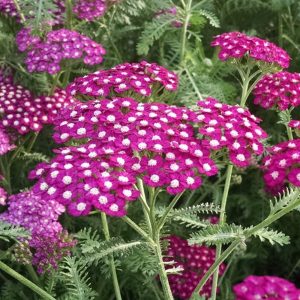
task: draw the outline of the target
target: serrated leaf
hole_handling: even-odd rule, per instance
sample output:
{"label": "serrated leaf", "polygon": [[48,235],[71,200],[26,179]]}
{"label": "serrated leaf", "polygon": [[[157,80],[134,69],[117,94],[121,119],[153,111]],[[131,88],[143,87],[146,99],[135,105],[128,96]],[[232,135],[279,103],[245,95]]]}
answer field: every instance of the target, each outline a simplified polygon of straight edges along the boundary
{"label": "serrated leaf", "polygon": [[262,242],[267,241],[272,245],[277,244],[282,245],[280,246],[287,245],[290,243],[290,237],[281,232],[276,231],[268,228],[266,227],[267,228],[263,228],[254,233],[253,236],[258,237]]}
{"label": "serrated leaf", "polygon": [[212,224],[197,232],[192,234],[190,239],[188,240],[190,244],[198,244],[200,245],[205,244],[209,246],[213,245],[222,244],[228,244],[232,242],[237,239],[243,240],[245,238],[244,236],[243,227],[233,224],[226,224],[222,225],[218,224],[214,225]]}

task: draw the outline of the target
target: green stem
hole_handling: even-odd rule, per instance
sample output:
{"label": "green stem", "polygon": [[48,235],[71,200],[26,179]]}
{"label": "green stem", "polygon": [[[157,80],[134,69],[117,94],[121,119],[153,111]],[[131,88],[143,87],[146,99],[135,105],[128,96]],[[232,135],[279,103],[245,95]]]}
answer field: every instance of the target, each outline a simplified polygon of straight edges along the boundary
{"label": "green stem", "polygon": [[23,23],[27,22],[26,21],[24,14],[23,14],[19,4],[18,1],[19,0],[13,0],[14,4],[19,15]]}
{"label": "green stem", "polygon": [[288,125],[286,126],[288,138],[289,140],[293,140],[293,135],[292,130]]}
{"label": "green stem", "polygon": [[31,152],[32,149],[36,141],[39,134],[39,132],[35,132],[32,137],[29,143],[27,150],[27,152]]}
{"label": "green stem", "polygon": [[141,228],[133,221],[130,218],[126,216],[121,219],[124,221],[132,228],[143,237],[147,240],[153,245],[155,245],[155,243],[153,239]]}
{"label": "green stem", "polygon": [[26,278],[12,269],[7,265],[4,263],[0,261],[0,269],[14,278],[21,283],[26,286],[39,295],[44,299],[51,300],[55,300],[55,298],[53,297],[45,291],[32,282],[30,281]]}
{"label": "green stem", "polygon": [[[221,203],[221,211],[220,215],[219,224],[222,225],[225,223],[226,217],[226,206],[229,192],[232,175],[233,169],[233,165],[230,165],[227,167],[225,184],[222,198]],[[214,300],[216,299],[218,283],[219,275],[219,266],[218,266],[213,276],[213,280],[212,291],[211,299]],[[218,244],[216,248],[216,261],[220,258],[222,250],[222,244]]]}
{"label": "green stem", "polygon": [[175,206],[179,199],[180,199],[184,192],[177,194],[173,199],[170,204],[166,209],[163,215],[159,221],[157,225],[157,230],[160,231],[162,227],[163,227],[166,222],[167,219],[170,212]]}
{"label": "green stem", "polygon": [[34,283],[38,285],[39,286],[41,286],[41,282],[37,274],[31,264],[30,265],[26,265],[26,268],[28,272]]}
{"label": "green stem", "polygon": [[[117,300],[122,300],[119,284],[117,276],[116,268],[114,260],[113,255],[111,255],[109,261],[110,259],[110,264],[111,274],[113,281],[114,288],[115,294]],[[106,215],[105,213],[101,212],[101,218],[103,229],[103,231],[106,241],[110,240],[110,236],[108,224],[107,220]]]}
{"label": "green stem", "polygon": [[182,65],[185,59],[186,42],[187,36],[187,30],[190,18],[191,18],[191,13],[192,1],[194,0],[188,0],[187,4],[184,6],[185,12],[185,18],[182,30],[181,42],[180,57],[180,65]]}
{"label": "green stem", "polygon": [[291,204],[275,214],[270,216],[246,232],[244,239],[245,240],[238,239],[231,244],[214,263],[206,273],[201,280],[195,289],[193,293],[194,296],[198,295],[201,290],[211,276],[224,261],[236,248],[240,243],[243,243],[256,232],[259,230],[268,226],[282,217],[299,206],[300,204],[300,199],[298,199],[300,195],[300,189],[296,200]]}
{"label": "green stem", "polygon": [[164,264],[161,247],[160,244],[160,239],[159,234],[157,234],[156,243],[155,254],[158,261],[159,272],[160,282],[161,282],[165,297],[164,300],[172,300],[174,299],[172,293],[169,283],[167,274],[165,269]]}

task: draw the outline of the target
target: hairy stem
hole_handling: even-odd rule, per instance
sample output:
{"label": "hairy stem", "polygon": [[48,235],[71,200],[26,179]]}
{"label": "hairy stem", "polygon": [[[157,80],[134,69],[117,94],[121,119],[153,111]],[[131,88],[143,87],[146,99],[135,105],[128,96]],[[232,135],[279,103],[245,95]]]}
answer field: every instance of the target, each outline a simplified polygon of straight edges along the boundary
{"label": "hairy stem", "polygon": [[18,1],[19,0],[13,0],[15,6],[18,13],[20,17],[22,22],[25,23],[26,21],[24,14],[23,14],[19,4]]}
{"label": "hairy stem", "polygon": [[[117,275],[116,268],[114,260],[113,255],[111,255],[109,261],[110,259],[110,266],[111,274],[113,281],[114,288],[115,294],[117,300],[122,300],[119,284]],[[110,240],[110,236],[108,224],[107,220],[106,215],[105,213],[101,212],[101,218],[103,229],[103,231],[106,241]]]}
{"label": "hairy stem", "polygon": [[0,261],[0,269],[14,278],[21,283],[29,288],[36,293],[42,297],[42,299],[51,300],[55,300],[55,298],[53,297],[45,291],[29,280],[23,276],[12,269],[7,265],[4,263]]}
{"label": "hairy stem", "polygon": [[187,34],[187,30],[190,18],[191,18],[191,13],[192,1],[194,0],[188,0],[187,4],[185,6],[184,4],[185,14],[185,18],[182,30],[181,42],[180,55],[180,65],[182,65],[184,61],[185,57],[186,45]]}
{"label": "hairy stem", "polygon": [[[226,217],[226,206],[229,192],[232,175],[233,169],[233,165],[228,165],[226,173],[226,177],[224,189],[221,202],[221,211],[220,215],[219,224],[222,225],[225,223]],[[213,277],[212,294],[211,296],[212,300],[216,299],[218,283],[219,275],[219,267],[217,267]],[[220,258],[222,250],[222,245],[218,244],[216,248],[216,259],[217,261],[219,257]]]}

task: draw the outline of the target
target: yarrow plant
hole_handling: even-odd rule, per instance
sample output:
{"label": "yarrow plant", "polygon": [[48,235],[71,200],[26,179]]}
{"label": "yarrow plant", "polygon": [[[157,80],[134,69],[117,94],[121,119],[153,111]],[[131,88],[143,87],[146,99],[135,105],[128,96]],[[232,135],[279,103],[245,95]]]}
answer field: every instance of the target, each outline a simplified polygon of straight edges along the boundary
{"label": "yarrow plant", "polygon": [[25,28],[18,33],[16,40],[19,50],[23,52],[27,50],[27,56],[25,60],[29,72],[46,72],[53,75],[58,73],[61,69],[61,61],[68,59],[83,59],[84,64],[91,65],[101,64],[106,51],[101,45],[75,31],[64,29],[54,30],[48,33],[47,34],[44,40],[37,37],[32,36],[30,29]]}
{"label": "yarrow plant", "polygon": [[[93,101],[67,108],[55,122],[56,124],[54,137],[57,142],[66,142],[71,139],[89,139],[89,144],[81,144],[78,148],[73,147],[61,149],[58,155],[49,166],[40,165],[31,174],[31,178],[42,177],[36,187],[36,191],[43,192],[43,197],[53,198],[79,208],[71,211],[72,214],[79,214],[79,209],[85,214],[89,213],[92,205],[111,215],[125,215],[124,207],[126,202],[137,198],[140,194],[134,187],[137,178],[141,178],[147,186],[158,188],[166,188],[168,193],[176,195],[187,189],[197,189],[201,184],[201,175],[211,176],[217,174],[217,168],[209,156],[210,152],[202,146],[200,141],[195,137],[193,128],[190,123],[193,119],[193,112],[187,109],[160,103],[139,103],[129,98],[118,98],[111,100]],[[106,207],[111,207],[108,212]]]}
{"label": "yarrow plant", "polygon": [[138,63],[127,63],[116,66],[109,70],[101,70],[83,77],[76,78],[74,82],[68,86],[67,91],[73,96],[78,95],[104,98],[116,96],[130,96],[134,97],[137,95],[144,97],[148,97],[162,90],[172,91],[176,91],[178,87],[178,79],[175,73],[168,70],[154,63],[149,63],[145,61]]}
{"label": "yarrow plant", "polygon": [[256,61],[265,63],[270,64],[274,64],[281,68],[287,68],[290,62],[290,58],[286,51],[272,43],[254,36],[248,36],[240,32],[229,32],[216,36],[211,45],[215,47],[219,47],[220,51],[218,55],[221,60],[225,61],[229,59],[240,59],[248,57]]}
{"label": "yarrow plant", "polygon": [[[168,276],[173,295],[181,299],[189,299],[198,283],[203,276],[211,266],[215,259],[215,249],[204,246],[194,245],[189,245],[187,241],[177,236],[171,236],[167,238],[169,243],[165,259],[166,262],[170,262],[171,266],[182,269],[178,274],[172,274]],[[212,278],[211,277],[201,291],[201,295],[207,297],[211,296]],[[221,264],[218,274],[222,275],[225,269],[225,264]]]}
{"label": "yarrow plant", "polygon": [[300,299],[300,290],[292,283],[282,278],[275,276],[256,276],[252,275],[247,277],[244,281],[240,283],[235,285],[233,289],[235,294],[236,300],[263,299],[270,300],[281,299],[296,300]]}
{"label": "yarrow plant", "polygon": [[104,15],[104,14],[106,10],[106,4],[105,0],[76,0],[73,9],[74,14],[80,19],[88,21],[92,21]]}
{"label": "yarrow plant", "polygon": [[[68,255],[70,248],[74,246],[74,242],[63,229],[61,225],[58,221],[58,218],[65,210],[64,206],[54,201],[47,201],[29,191],[14,195],[9,197],[8,204],[8,210],[0,215],[0,220],[1,220],[14,225],[20,225],[29,230],[31,234],[28,246],[34,250],[32,262],[37,268],[40,273],[58,267],[58,261],[62,259],[65,255]],[[20,243],[24,242],[22,239]]]}
{"label": "yarrow plant", "polygon": [[4,206],[6,203],[7,196],[7,192],[2,188],[0,186],[0,205]]}
{"label": "yarrow plant", "polygon": [[28,90],[19,85],[17,85],[10,83],[0,83],[0,119],[1,125],[7,128],[14,129],[21,135],[25,134],[31,131],[39,132],[42,128],[43,124],[51,124],[58,112],[58,111],[74,101],[74,99],[62,90],[57,90],[50,96],[46,96],[36,97]]}
{"label": "yarrow plant", "polygon": [[0,126],[0,155],[2,155],[10,151],[16,147],[10,143],[10,138],[5,131],[3,127],[2,129]]}
{"label": "yarrow plant", "polygon": [[264,108],[269,109],[274,107],[280,110],[286,110],[292,107],[296,107],[300,105],[300,100],[299,96],[300,90],[300,73],[291,73],[284,71],[276,73],[266,75],[260,80],[253,91],[254,95],[254,103],[259,105]]}
{"label": "yarrow plant", "polygon": [[244,167],[248,166],[252,163],[252,159],[255,154],[257,156],[262,155],[264,147],[261,141],[267,137],[266,132],[257,124],[261,121],[249,112],[249,110],[238,106],[233,106],[221,103],[215,99],[209,98],[204,101],[198,101],[198,109],[196,112],[196,122],[198,122],[199,132],[204,138],[203,144],[213,150],[227,149],[229,156],[231,162],[238,167]]}
{"label": "yarrow plant", "polygon": [[299,154],[300,139],[295,139],[295,140],[283,142],[269,148],[268,151],[268,155],[264,159],[262,168],[264,172],[264,177],[265,183],[267,187],[272,188],[276,187],[277,190],[281,190],[289,183],[295,186],[300,187],[300,170],[299,166],[300,162],[300,152]]}

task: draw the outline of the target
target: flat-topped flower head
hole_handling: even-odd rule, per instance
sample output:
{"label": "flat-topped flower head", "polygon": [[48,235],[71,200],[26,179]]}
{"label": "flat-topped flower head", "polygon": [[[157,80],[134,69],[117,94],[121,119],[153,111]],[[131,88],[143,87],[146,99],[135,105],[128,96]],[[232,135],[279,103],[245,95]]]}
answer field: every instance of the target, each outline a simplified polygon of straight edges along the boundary
{"label": "flat-topped flower head", "polygon": [[12,150],[16,147],[15,146],[11,144],[9,135],[6,132],[4,128],[0,126],[0,156],[3,155]]}
{"label": "flat-topped flower head", "polygon": [[[38,271],[41,273],[52,268],[58,268],[58,263],[64,256],[69,254],[70,248],[74,246],[74,241],[71,240],[67,233],[62,227],[62,225],[58,222],[58,218],[65,210],[64,206],[53,200],[44,199],[30,191],[10,196],[8,203],[8,210],[0,215],[0,220],[10,223],[10,224],[22,226],[30,232],[31,236],[28,242],[29,246],[33,251],[32,263],[37,266]],[[20,239],[20,243],[25,242],[24,239]]]}
{"label": "flat-topped flower head", "polygon": [[277,73],[265,75],[258,83],[253,91],[254,95],[254,103],[259,105],[266,109],[275,108],[282,110],[286,110],[292,107],[296,107],[300,105],[300,73],[291,73],[283,71]]}
{"label": "flat-topped flower head", "polygon": [[44,40],[42,40],[36,37],[32,36],[30,29],[24,28],[17,34],[16,41],[20,51],[27,51],[27,56],[25,60],[26,65],[29,72],[46,72],[53,75],[58,73],[61,68],[61,62],[64,60],[71,59],[82,60],[85,65],[94,65],[102,63],[106,51],[102,46],[89,38],[77,32],[66,29],[61,29],[52,31],[47,34]]}
{"label": "flat-topped flower head", "polygon": [[[72,106],[68,106],[55,121],[55,131],[54,138],[57,143],[62,143],[76,139],[80,146],[61,149],[50,165],[40,165],[31,173],[31,177],[40,179],[34,188],[45,197],[53,198],[69,206],[69,212],[74,215],[87,214],[93,207],[113,216],[123,216],[126,212],[125,207],[127,201],[135,200],[139,195],[135,187],[137,177],[142,179],[147,186],[165,188],[169,194],[178,194],[187,189],[197,189],[201,184],[201,175],[212,176],[218,172],[216,165],[210,158],[210,151],[201,145],[201,141],[197,138],[192,125],[193,112],[188,109],[159,103],[139,103],[130,98],[116,98],[112,100],[97,100],[84,103],[79,102]],[[67,185],[62,184],[60,175],[66,177]],[[98,193],[90,195],[89,189]],[[102,195],[109,198],[104,202]]]}
{"label": "flat-topped flower head", "polygon": [[68,87],[68,91],[72,96],[81,95],[100,98],[110,98],[114,96],[127,95],[137,95],[144,97],[148,97],[159,90],[164,89],[171,92],[177,90],[178,84],[178,79],[175,73],[167,70],[165,68],[154,63],[149,63],[145,61],[138,63],[126,63],[118,65],[111,69],[107,70],[101,70],[83,77],[76,78]]}
{"label": "flat-topped flower head", "polygon": [[74,101],[74,99],[64,91],[60,90],[55,91],[52,96],[46,96],[36,97],[28,90],[19,85],[15,85],[11,83],[0,83],[0,125],[4,127],[16,130],[19,134],[23,135],[31,131],[39,132],[42,128],[44,124],[51,124],[54,118],[60,110]]}
{"label": "flat-topped flower head", "polygon": [[76,0],[73,9],[74,14],[80,19],[88,21],[92,21],[104,15],[104,14],[106,10],[106,4],[105,0]]}
{"label": "flat-topped flower head", "polygon": [[236,299],[237,300],[247,300],[251,299],[266,300],[300,300],[300,290],[296,288],[294,284],[282,278],[275,276],[260,276],[250,275],[240,283],[235,285],[233,289]]}
{"label": "flat-topped flower head", "polygon": [[[204,246],[194,245],[189,245],[187,241],[177,236],[171,236],[167,238],[169,245],[164,258],[164,262],[175,262],[170,264],[170,268],[175,267],[181,268],[182,270],[180,274],[170,274],[168,277],[173,295],[181,299],[189,299],[200,280],[208,270],[215,260],[215,249]],[[212,283],[212,278],[210,278],[201,291],[201,296],[209,297],[211,293]],[[220,266],[219,275],[223,274],[226,265],[222,264]]]}
{"label": "flat-topped flower head", "polygon": [[280,68],[288,68],[290,60],[288,53],[279,47],[272,43],[254,36],[247,36],[246,34],[239,32],[229,32],[216,36],[211,44],[212,46],[216,46],[220,48],[219,56],[220,60],[225,61],[231,59],[236,59],[240,60],[245,57],[247,57],[259,62],[263,62],[269,64],[273,64]]}
{"label": "flat-topped flower head", "polygon": [[250,165],[254,156],[260,156],[263,152],[263,147],[262,140],[268,136],[259,125],[260,120],[250,113],[248,109],[236,105],[234,106],[221,103],[217,100],[212,98],[208,98],[204,101],[199,101],[197,111],[195,111],[196,116],[195,120],[198,124],[199,128],[199,132],[204,138],[203,144],[210,149],[217,150],[226,149],[229,154],[229,158],[233,164],[239,167],[245,167]]}
{"label": "flat-topped flower head", "polygon": [[288,141],[284,142],[271,147],[268,150],[269,154],[264,158],[262,168],[264,172],[264,178],[265,184],[267,188],[272,188],[276,187],[276,189],[281,190],[289,183],[295,186],[300,187],[300,153],[299,149],[300,145],[300,139],[294,139],[296,140]]}

